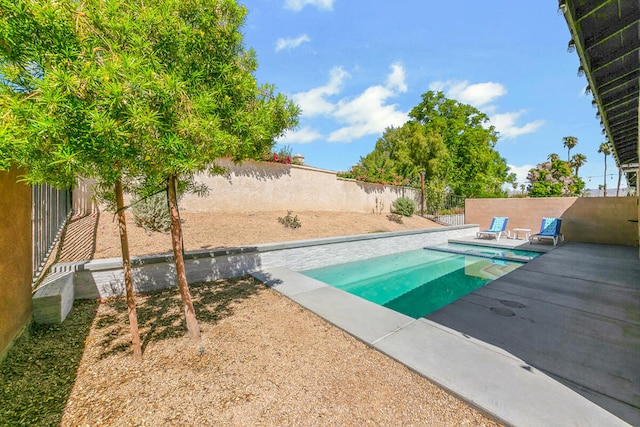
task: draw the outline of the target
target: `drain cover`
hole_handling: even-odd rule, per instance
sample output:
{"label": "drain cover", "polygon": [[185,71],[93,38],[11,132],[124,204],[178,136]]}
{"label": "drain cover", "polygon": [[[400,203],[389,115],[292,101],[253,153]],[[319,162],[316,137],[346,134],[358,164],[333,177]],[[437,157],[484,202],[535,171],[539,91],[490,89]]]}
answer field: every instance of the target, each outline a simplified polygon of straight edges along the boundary
{"label": "drain cover", "polygon": [[525,305],[521,303],[516,301],[506,300],[500,300],[500,303],[506,306],[514,308],[522,308],[526,307]]}
{"label": "drain cover", "polygon": [[508,309],[499,307],[491,307],[490,310],[494,313],[498,315],[508,317],[515,316],[514,312]]}

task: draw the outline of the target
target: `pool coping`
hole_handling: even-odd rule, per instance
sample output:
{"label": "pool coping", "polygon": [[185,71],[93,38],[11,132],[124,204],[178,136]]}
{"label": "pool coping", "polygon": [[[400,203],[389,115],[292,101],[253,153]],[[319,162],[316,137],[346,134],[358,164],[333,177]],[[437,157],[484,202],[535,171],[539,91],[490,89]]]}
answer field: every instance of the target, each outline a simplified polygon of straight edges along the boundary
{"label": "pool coping", "polygon": [[[329,245],[339,243],[384,239],[396,237],[436,233],[447,231],[464,230],[477,228],[478,224],[465,224],[465,225],[441,227],[425,229],[417,229],[352,235],[270,243],[233,247],[224,247],[208,250],[209,249],[189,251],[184,253],[184,260],[198,260],[245,254],[265,253],[275,251]],[[55,264],[52,270],[54,272],[79,271],[96,271],[122,267],[122,258],[107,258],[84,261],[63,262]],[[157,254],[131,257],[131,266],[140,266],[173,262],[173,254],[169,253]]]}
{"label": "pool coping", "polygon": [[500,348],[423,318],[415,319],[368,301],[284,267],[275,267],[253,272],[253,276],[275,290],[377,350],[396,360],[460,398],[495,420],[510,425],[526,426],[531,425],[564,426],[568,425],[603,426],[629,425],[617,417],[515,356]]}
{"label": "pool coping", "polygon": [[[449,239],[473,233],[479,228],[477,224],[364,234],[252,245],[185,252],[184,259],[188,283],[192,283],[246,275],[265,268],[286,267],[298,271],[321,267],[343,261],[354,261],[369,258],[374,254],[386,255],[412,249],[419,249],[427,245],[445,242]],[[73,273],[75,299],[103,298],[124,295],[124,277],[121,258],[110,258],[85,261],[57,263],[52,266],[42,286],[68,273]],[[133,270],[135,292],[151,292],[176,286],[175,268],[172,254],[166,253],[131,258]]]}

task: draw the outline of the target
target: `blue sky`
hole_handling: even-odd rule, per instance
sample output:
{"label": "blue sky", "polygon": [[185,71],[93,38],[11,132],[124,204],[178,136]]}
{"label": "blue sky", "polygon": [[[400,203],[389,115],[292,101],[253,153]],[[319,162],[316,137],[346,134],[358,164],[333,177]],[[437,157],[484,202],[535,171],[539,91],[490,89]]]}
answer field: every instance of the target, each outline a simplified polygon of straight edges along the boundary
{"label": "blue sky", "polygon": [[[504,0],[439,2],[426,0],[383,1],[378,0],[240,0],[249,9],[244,32],[246,46],[255,49],[259,66],[256,75],[259,82],[273,84],[302,108],[299,127],[279,140],[279,146],[287,145],[305,157],[305,165],[343,172],[372,150],[385,128],[402,125],[407,119],[407,113],[420,102],[422,94],[430,90],[441,90],[450,98],[473,105],[489,116],[501,135],[496,148],[517,175],[519,183],[526,183],[526,172],[554,152],[566,160],[567,152],[561,143],[564,136],[575,135],[580,143],[570,152],[586,154],[587,162],[579,171],[589,188],[596,188],[603,180],[604,158],[596,150],[605,139],[589,95],[585,95],[586,77],[577,75],[579,60],[576,53],[566,51],[570,34],[564,18],[557,10],[557,0],[525,1]],[[608,157],[608,183],[610,189],[618,183],[614,160]]]}

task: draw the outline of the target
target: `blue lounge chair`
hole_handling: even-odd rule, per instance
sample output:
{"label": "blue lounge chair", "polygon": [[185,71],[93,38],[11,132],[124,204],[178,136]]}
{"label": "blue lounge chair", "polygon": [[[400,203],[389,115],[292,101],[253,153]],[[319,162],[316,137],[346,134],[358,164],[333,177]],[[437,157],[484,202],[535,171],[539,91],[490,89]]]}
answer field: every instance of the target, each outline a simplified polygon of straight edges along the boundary
{"label": "blue lounge chair", "polygon": [[504,234],[508,237],[510,236],[506,228],[508,221],[508,217],[494,217],[490,226],[489,229],[480,231],[476,234],[478,238],[485,236],[494,237],[499,240],[501,235]]}
{"label": "blue lounge chair", "polygon": [[543,239],[549,239],[553,240],[554,247],[557,245],[558,240],[564,242],[564,235],[560,233],[561,224],[562,220],[559,218],[543,218],[541,223],[540,232],[536,234],[530,236],[529,240],[531,244],[535,238],[539,241]]}

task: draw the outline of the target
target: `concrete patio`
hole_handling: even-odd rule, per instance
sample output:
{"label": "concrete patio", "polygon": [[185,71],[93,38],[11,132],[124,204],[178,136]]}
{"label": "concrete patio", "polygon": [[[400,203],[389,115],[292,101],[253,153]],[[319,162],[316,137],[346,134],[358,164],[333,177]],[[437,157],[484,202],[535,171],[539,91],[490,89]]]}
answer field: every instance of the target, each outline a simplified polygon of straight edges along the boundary
{"label": "concrete patio", "polygon": [[285,295],[339,327],[426,377],[504,423],[521,426],[558,425],[640,425],[640,263],[636,248],[631,247],[568,243],[554,248],[551,244],[530,244],[524,240],[502,239],[498,242],[470,237],[476,243],[545,250],[549,253],[422,319],[414,319],[364,300],[286,268],[276,267],[253,274]]}
{"label": "concrete patio", "polygon": [[[428,319],[501,348],[518,357],[633,425],[640,425],[640,262],[636,248],[619,246],[570,243],[562,246],[428,316]],[[527,245],[515,245],[526,249]]]}

